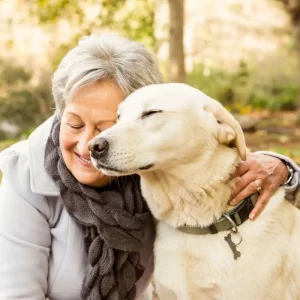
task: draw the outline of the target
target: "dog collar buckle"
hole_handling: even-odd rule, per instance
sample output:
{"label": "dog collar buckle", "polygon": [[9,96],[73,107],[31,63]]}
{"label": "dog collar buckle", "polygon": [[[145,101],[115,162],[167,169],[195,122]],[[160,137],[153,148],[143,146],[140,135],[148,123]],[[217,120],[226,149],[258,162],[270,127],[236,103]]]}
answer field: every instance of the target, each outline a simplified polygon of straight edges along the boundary
{"label": "dog collar buckle", "polygon": [[229,211],[223,213],[221,217],[216,221],[210,225],[206,227],[183,226],[177,227],[177,231],[178,230],[184,233],[196,235],[217,234],[222,231],[229,231],[233,234],[239,234],[238,227],[243,223],[248,220],[249,214],[254,207],[257,197],[258,193],[256,193],[245,199],[235,207]]}

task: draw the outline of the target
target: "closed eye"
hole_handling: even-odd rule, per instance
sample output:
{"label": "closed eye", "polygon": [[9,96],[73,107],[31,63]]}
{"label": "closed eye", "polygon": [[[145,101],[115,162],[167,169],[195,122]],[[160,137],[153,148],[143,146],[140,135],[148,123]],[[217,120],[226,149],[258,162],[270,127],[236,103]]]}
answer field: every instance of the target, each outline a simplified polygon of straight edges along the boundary
{"label": "closed eye", "polygon": [[82,125],[76,125],[69,123],[66,124],[73,129],[80,129],[84,126]]}
{"label": "closed eye", "polygon": [[160,110],[148,110],[150,111],[146,111],[142,113],[141,118],[143,119],[150,116],[158,113],[162,113],[164,111]]}

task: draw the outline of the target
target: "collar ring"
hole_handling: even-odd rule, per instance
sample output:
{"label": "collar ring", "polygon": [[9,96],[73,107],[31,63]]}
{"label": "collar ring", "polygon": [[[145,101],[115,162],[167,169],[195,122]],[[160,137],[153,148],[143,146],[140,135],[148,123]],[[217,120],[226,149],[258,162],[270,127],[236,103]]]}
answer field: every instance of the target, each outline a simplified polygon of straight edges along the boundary
{"label": "collar ring", "polygon": [[224,217],[229,221],[232,226],[230,229],[233,233],[238,233],[238,231],[239,233],[238,228],[236,224],[228,214],[223,214],[223,218]]}

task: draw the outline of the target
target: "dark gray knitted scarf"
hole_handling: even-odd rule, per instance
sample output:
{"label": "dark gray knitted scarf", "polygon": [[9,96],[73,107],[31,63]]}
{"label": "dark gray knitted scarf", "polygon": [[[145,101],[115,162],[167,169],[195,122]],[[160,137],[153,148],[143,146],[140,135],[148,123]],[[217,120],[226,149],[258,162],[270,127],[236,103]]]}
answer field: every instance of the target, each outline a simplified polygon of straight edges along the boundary
{"label": "dark gray knitted scarf", "polygon": [[45,152],[45,166],[47,171],[58,185],[63,203],[70,216],[83,226],[85,233],[85,239],[88,258],[92,268],[83,281],[81,295],[82,299],[95,300],[134,300],[136,293],[136,281],[143,275],[143,268],[140,264],[140,252],[142,248],[143,224],[147,219],[151,217],[147,206],[140,193],[138,176],[132,176],[122,177],[114,181],[107,187],[100,189],[93,188],[79,183],[66,167],[59,146],[60,121],[55,118]]}

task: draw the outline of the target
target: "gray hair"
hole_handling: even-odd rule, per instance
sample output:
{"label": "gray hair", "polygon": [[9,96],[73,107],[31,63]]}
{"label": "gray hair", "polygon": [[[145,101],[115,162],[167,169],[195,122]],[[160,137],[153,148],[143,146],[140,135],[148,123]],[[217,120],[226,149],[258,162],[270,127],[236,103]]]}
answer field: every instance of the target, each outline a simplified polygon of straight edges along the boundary
{"label": "gray hair", "polygon": [[110,80],[115,82],[122,90],[126,96],[143,86],[162,82],[162,77],[153,55],[141,44],[115,34],[108,33],[87,36],[81,39],[76,47],[69,51],[63,59],[53,76],[52,85],[52,91],[56,107],[56,115],[60,118],[64,110],[67,101],[71,100],[73,95],[77,90],[85,85],[104,80]]}

